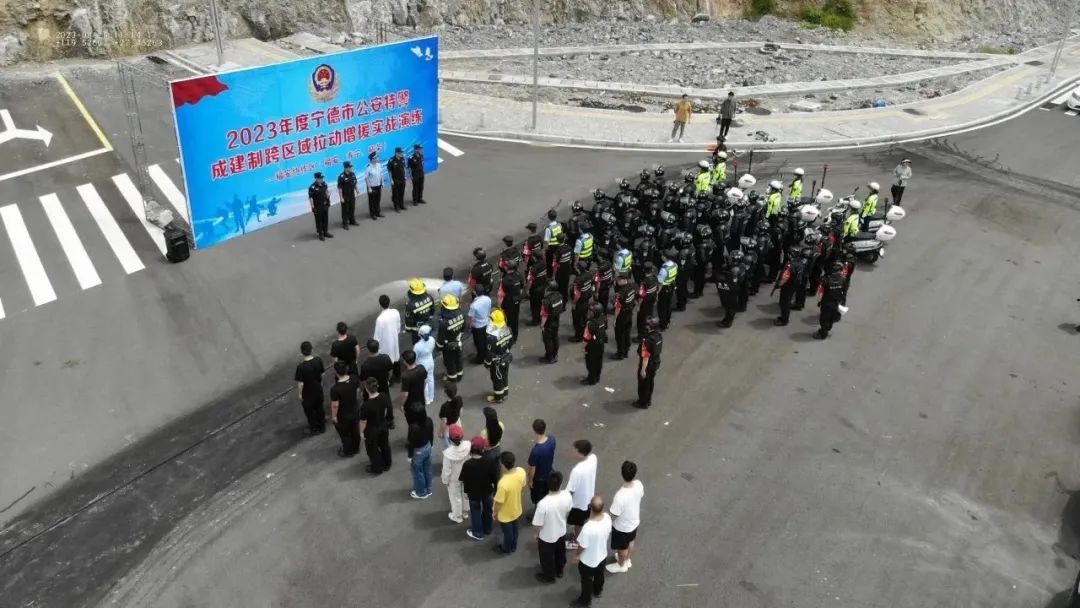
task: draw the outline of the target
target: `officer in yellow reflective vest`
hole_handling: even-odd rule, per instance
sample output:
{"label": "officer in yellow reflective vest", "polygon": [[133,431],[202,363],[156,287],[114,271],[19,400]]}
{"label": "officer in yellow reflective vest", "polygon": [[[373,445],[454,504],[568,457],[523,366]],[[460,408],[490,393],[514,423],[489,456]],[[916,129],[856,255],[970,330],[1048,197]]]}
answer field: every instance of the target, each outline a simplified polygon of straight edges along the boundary
{"label": "officer in yellow reflective vest", "polygon": [[578,262],[584,261],[586,262],[591,261],[593,255],[594,239],[590,232],[583,232],[578,238],[574,247],[574,254]]}
{"label": "officer in yellow reflective vest", "polygon": [[695,193],[698,195],[703,195],[709,192],[712,183],[711,179],[709,162],[706,160],[701,160],[698,164],[700,170],[694,181],[695,187]]}
{"label": "officer in yellow reflective vest", "polygon": [[878,195],[880,187],[877,182],[870,182],[868,186],[870,193],[863,202],[860,213],[860,217],[867,218],[873,217],[876,213],[878,199]]}
{"label": "officer in yellow reflective vest", "polygon": [[803,177],[805,173],[802,168],[796,168],[794,171],[794,177],[789,187],[789,201],[792,201],[796,205],[801,205],[802,194],[803,190]]}
{"label": "officer in yellow reflective vest", "polygon": [[782,193],[783,185],[779,180],[774,180],[769,183],[769,192],[766,199],[765,216],[767,219],[771,219],[779,215],[782,207]]}
{"label": "officer in yellow reflective vest", "polygon": [[712,184],[726,184],[727,178],[726,170],[727,170],[726,164],[727,154],[726,152],[721,151],[716,154],[711,177]]}
{"label": "officer in yellow reflective vest", "polygon": [[543,240],[546,245],[545,256],[547,267],[551,267],[555,252],[559,246],[558,238],[563,232],[562,224],[557,219],[557,211],[554,209],[550,209],[547,214],[549,222],[544,231],[543,236]]}
{"label": "officer in yellow reflective vest", "polygon": [[663,253],[664,260],[658,272],[657,279],[660,286],[657,304],[660,331],[666,330],[670,322],[672,310],[672,301],[679,269],[675,259],[677,252],[672,249]]}
{"label": "officer in yellow reflective vest", "polygon": [[856,236],[860,230],[860,217],[859,212],[851,211],[845,219],[843,223],[843,228],[842,237],[846,239]]}

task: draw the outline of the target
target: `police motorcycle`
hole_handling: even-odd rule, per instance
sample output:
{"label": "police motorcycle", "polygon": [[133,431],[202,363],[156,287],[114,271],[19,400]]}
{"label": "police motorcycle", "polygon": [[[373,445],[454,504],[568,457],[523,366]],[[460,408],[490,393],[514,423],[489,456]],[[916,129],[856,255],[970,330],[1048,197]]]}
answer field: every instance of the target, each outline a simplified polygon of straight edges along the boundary
{"label": "police motorcycle", "polygon": [[[885,243],[894,239],[897,233],[891,224],[906,217],[906,211],[898,205],[886,205],[884,214],[874,216],[861,223],[860,230],[854,237],[847,237],[846,244],[852,246],[856,259],[872,264],[885,255]],[[839,202],[829,209],[830,215],[841,213],[847,214],[849,210],[860,211],[863,205],[855,196],[859,188],[855,187],[851,195],[841,198]]]}

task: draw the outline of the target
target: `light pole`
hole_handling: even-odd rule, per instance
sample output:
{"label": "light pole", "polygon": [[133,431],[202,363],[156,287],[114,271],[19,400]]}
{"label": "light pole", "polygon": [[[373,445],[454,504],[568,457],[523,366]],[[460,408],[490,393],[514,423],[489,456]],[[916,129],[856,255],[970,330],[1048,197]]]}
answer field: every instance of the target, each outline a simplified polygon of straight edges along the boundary
{"label": "light pole", "polygon": [[534,40],[533,59],[533,83],[532,110],[531,129],[535,132],[537,128],[538,94],[538,70],[539,48],[540,22],[540,14],[541,0],[534,0],[534,11],[533,36]]}
{"label": "light pole", "polygon": [[211,23],[214,34],[217,54],[217,63],[219,70],[224,63],[224,55],[223,40],[221,31],[220,18],[218,10],[217,0],[210,0],[211,17]]}

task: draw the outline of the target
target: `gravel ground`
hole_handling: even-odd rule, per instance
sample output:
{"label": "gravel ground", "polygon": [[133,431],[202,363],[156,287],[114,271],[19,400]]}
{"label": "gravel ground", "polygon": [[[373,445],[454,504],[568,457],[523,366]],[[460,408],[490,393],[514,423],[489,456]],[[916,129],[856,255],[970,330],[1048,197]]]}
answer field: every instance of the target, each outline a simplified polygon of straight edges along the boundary
{"label": "gravel ground", "polygon": [[[783,96],[751,99],[742,98],[741,103],[764,108],[771,113],[790,112],[790,104],[802,100],[811,100],[821,104],[821,110],[844,110],[870,107],[876,100],[884,100],[887,105],[896,105],[949,94],[991,75],[996,70],[990,69],[951,77],[936,79],[893,89],[865,89],[808,95],[804,97]],[[611,92],[590,92],[542,87],[539,91],[540,102],[583,107],[613,109],[637,112],[670,112],[673,100],[665,97]],[[446,89],[525,101],[531,100],[531,87],[492,83],[444,82],[442,86]],[[695,104],[696,111],[705,114],[716,114],[719,102],[707,101]]]}
{"label": "gravel ground", "polygon": [[[549,77],[647,84],[671,84],[699,88],[721,88],[779,83],[879,76],[915,71],[953,64],[956,60],[946,60],[865,54],[816,53],[806,52],[785,53],[783,60],[752,50],[695,52],[633,52],[626,55],[581,55],[540,58],[540,73]],[[525,75],[532,74],[531,58],[508,58],[500,60],[456,60],[444,62],[446,69]]]}
{"label": "gravel ground", "polygon": [[[903,38],[878,35],[871,36],[816,27],[768,16],[758,21],[724,20],[698,24],[674,23],[659,21],[603,21],[542,26],[540,44],[544,46],[712,41],[753,41],[798,42],[812,44],[834,44],[973,51],[980,45],[1025,49],[1054,41],[1061,33],[1032,27],[1008,32],[982,31],[962,36],[958,40],[914,43]],[[532,27],[524,24],[501,24],[497,25],[463,27],[448,25],[439,26],[429,31],[439,33],[444,49],[476,49],[530,46],[532,39]],[[399,35],[409,37],[423,33],[423,29],[396,28]]]}

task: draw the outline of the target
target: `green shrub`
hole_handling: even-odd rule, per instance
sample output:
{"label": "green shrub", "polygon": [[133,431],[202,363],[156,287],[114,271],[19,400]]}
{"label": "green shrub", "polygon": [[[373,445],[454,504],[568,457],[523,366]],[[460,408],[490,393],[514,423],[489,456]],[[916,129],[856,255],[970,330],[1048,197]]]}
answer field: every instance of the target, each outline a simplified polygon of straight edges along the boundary
{"label": "green shrub", "polygon": [[747,10],[749,18],[757,19],[776,11],[776,0],[752,0]]}
{"label": "green shrub", "polygon": [[800,16],[802,21],[810,24],[847,31],[853,29],[856,19],[854,8],[849,0],[826,0],[821,6],[809,6],[804,8]]}
{"label": "green shrub", "polygon": [[976,50],[978,53],[995,54],[1000,54],[1013,55],[1018,53],[1018,49],[1015,47],[998,47],[986,45],[979,45]]}

